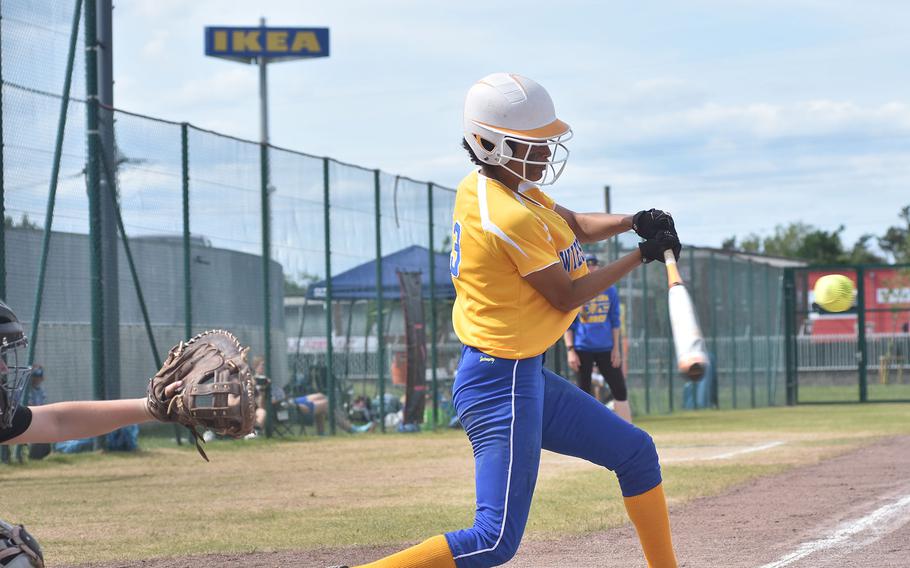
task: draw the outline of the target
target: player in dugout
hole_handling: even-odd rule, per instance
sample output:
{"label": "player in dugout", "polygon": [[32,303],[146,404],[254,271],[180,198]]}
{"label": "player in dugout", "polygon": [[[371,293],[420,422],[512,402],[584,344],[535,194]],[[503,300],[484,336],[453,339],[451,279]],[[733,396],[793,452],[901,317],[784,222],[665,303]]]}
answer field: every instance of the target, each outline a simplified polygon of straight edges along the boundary
{"label": "player in dugout", "polygon": [[[584,391],[594,395],[592,388],[592,374],[595,363],[609,387],[614,400],[614,411],[628,422],[632,421],[631,411],[628,401],[627,389],[622,370],[622,347],[620,343],[621,327],[619,298],[615,284],[601,292],[582,307],[578,315],[564,335],[569,367],[576,373],[576,384]],[[589,269],[596,268],[599,263],[597,256],[589,252],[584,258]]]}
{"label": "player in dugout", "polygon": [[[541,448],[581,458],[614,471],[650,568],[676,567],[657,451],[651,437],[543,365],[543,353],[561,337],[583,305],[644,262],[662,261],[668,249],[679,255],[680,245],[670,216],[658,210],[641,211],[633,216],[575,212],[559,205],[540,188],[556,181],[566,165],[571,127],[556,117],[553,102],[544,87],[518,74],[496,73],[479,80],[468,90],[464,110],[463,145],[476,168],[458,185],[453,216],[453,241],[450,269],[457,296],[453,310],[453,327],[464,346],[453,387],[453,403],[472,446],[475,460],[476,507],[474,527],[435,536],[415,546],[364,566],[371,568],[476,568],[503,565],[515,555],[524,531],[537,478]],[[645,240],[633,252],[608,265],[589,272],[580,243],[600,241],[632,229]]]}

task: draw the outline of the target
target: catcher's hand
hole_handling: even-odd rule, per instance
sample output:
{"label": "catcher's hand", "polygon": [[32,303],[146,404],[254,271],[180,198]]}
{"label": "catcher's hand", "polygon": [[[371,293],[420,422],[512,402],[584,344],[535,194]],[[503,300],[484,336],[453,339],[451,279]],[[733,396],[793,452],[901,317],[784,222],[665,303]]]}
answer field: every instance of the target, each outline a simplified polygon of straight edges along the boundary
{"label": "catcher's hand", "polygon": [[[211,330],[198,335],[172,348],[161,369],[149,380],[147,402],[149,413],[156,419],[167,422],[177,422],[188,427],[196,439],[196,447],[204,459],[209,460],[201,446],[198,427],[211,430],[217,434],[239,438],[252,432],[256,409],[253,377],[246,360],[249,347],[243,347],[234,335],[224,330]],[[173,383],[183,383],[174,390]]]}
{"label": "catcher's hand", "polygon": [[664,231],[669,231],[675,234],[676,233],[674,221],[672,217],[669,213],[654,209],[640,211],[634,215],[632,223],[634,231],[642,238],[647,240],[655,238],[658,234]]}

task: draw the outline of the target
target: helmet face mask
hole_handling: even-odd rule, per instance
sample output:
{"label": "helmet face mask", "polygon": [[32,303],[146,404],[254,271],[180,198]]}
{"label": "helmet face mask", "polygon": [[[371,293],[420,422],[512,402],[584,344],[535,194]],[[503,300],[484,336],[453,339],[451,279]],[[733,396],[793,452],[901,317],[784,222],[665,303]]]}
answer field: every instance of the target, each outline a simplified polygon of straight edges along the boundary
{"label": "helmet face mask", "polygon": [[[565,144],[573,136],[569,125],[556,118],[555,111],[551,98],[544,88],[528,78],[512,74],[496,73],[479,80],[469,91],[465,102],[463,130],[464,137],[476,157],[484,164],[503,167],[525,182],[540,186],[553,184],[563,172],[570,152]],[[515,146],[527,148],[517,154],[514,150]],[[547,152],[535,151],[544,146]]]}
{"label": "helmet face mask", "polygon": [[31,366],[27,365],[27,352],[28,342],[18,319],[9,307],[0,300],[0,428],[8,428],[12,423],[13,417],[21,401],[23,392],[27,386],[32,372]]}
{"label": "helmet face mask", "polygon": [[[553,184],[560,177],[568,161],[569,151],[564,142],[572,138],[572,130],[562,135],[542,141],[535,141],[507,136],[503,137],[502,146],[506,149],[501,154],[501,165],[524,181],[540,186]],[[542,160],[529,160],[534,148],[547,147],[549,158]],[[514,154],[510,142],[525,145],[527,149],[522,157]],[[541,175],[536,179],[530,176],[529,167],[542,169]],[[520,164],[520,168],[513,167],[515,163]]]}

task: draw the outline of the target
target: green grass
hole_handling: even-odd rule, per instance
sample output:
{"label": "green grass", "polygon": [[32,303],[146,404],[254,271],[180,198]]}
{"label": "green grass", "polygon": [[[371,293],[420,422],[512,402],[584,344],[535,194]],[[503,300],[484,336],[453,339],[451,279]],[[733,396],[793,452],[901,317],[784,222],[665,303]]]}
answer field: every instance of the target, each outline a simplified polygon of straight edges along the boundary
{"label": "green grass", "polygon": [[[798,397],[800,402],[859,402],[859,388],[858,384],[846,386],[799,386]],[[877,401],[910,400],[910,384],[899,384],[883,385],[871,382],[871,376],[867,388],[867,396],[870,401]]]}
{"label": "green grass", "polygon": [[[133,454],[55,455],[42,462],[0,468],[0,490],[4,497],[4,519],[24,523],[40,538],[51,564],[120,560],[214,552],[234,552],[407,542],[470,525],[473,514],[473,467],[470,447],[461,431],[444,430],[413,435],[371,435],[283,440],[217,441],[206,445],[212,463],[203,463],[191,446],[175,447],[164,430],[160,436],[142,437],[143,451]],[[738,411],[704,411],[643,418],[637,423],[651,432],[663,452],[677,452],[713,444],[749,444],[769,440],[787,440],[786,446],[728,461],[667,463],[663,468],[667,494],[673,504],[721,492],[733,485],[842,452],[883,435],[910,433],[910,404],[816,406]],[[579,462],[564,462],[545,454],[528,528],[528,538],[536,539],[601,530],[624,523],[626,519],[616,480],[610,472]]]}

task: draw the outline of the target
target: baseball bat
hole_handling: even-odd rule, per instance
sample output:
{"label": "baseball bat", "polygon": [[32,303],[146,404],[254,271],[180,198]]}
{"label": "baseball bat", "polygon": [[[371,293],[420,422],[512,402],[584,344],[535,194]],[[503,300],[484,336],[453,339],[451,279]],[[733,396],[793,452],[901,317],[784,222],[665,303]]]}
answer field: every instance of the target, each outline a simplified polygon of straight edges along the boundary
{"label": "baseball bat", "polygon": [[701,379],[706,371],[708,360],[705,343],[696,315],[693,303],[681,277],[673,251],[668,249],[665,253],[665,262],[668,279],[668,298],[669,314],[679,372],[691,380],[696,381]]}

